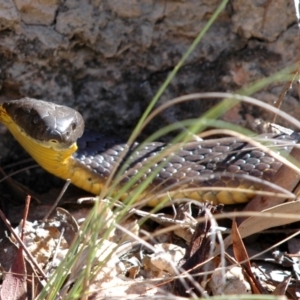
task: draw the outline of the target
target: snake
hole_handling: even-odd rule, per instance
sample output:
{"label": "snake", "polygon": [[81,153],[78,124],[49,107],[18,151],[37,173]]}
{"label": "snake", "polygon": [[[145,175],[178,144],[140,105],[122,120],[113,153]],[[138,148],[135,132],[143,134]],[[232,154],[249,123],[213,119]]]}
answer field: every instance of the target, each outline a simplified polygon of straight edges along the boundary
{"label": "snake", "polygon": [[[134,189],[138,187],[148,179],[148,183],[137,199],[149,198],[148,205],[155,206],[161,201],[160,194],[165,194],[174,199],[186,198],[204,202],[209,201],[215,204],[226,204],[246,203],[254,197],[255,191],[263,189],[264,182],[270,182],[282,165],[272,154],[250,144],[241,138],[230,136],[204,140],[198,140],[176,145],[162,142],[136,143],[129,145],[120,138],[107,136],[99,132],[86,130],[83,118],[79,112],[72,108],[36,99],[26,97],[18,100],[5,101],[0,106],[0,123],[4,124],[14,137],[39,165],[47,171],[60,178],[70,180],[72,184],[92,194],[99,195],[107,185],[107,181],[115,170],[121,170],[121,176],[115,184],[116,193],[133,179],[133,184],[129,189],[120,194],[120,200],[124,200],[133,193]],[[275,151],[285,151],[286,156],[298,141],[292,134],[266,134],[258,137]]]}

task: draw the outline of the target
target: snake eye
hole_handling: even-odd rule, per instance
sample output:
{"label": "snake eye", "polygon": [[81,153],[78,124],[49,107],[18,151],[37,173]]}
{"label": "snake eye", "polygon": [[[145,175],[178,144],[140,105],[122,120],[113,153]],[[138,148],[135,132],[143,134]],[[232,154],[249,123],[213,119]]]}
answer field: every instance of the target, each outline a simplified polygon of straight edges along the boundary
{"label": "snake eye", "polygon": [[74,131],[76,129],[77,125],[74,121],[71,125],[71,129]]}
{"label": "snake eye", "polygon": [[38,115],[37,113],[33,115],[32,120],[31,120],[34,125],[38,124],[41,119],[41,116],[40,118],[39,113]]}

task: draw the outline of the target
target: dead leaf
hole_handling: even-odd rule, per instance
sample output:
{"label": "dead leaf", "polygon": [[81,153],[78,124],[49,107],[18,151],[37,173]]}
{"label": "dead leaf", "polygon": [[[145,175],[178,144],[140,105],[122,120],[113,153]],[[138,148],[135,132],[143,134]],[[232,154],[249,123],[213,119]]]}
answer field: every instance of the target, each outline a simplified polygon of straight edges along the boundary
{"label": "dead leaf", "polygon": [[249,279],[250,279],[249,282],[251,286],[254,295],[255,294],[261,294],[265,293],[261,285],[254,275],[251,269],[251,266],[247,252],[241,237],[236,223],[234,219],[232,226],[233,251],[234,253],[235,259],[240,263],[244,261],[242,265]]}
{"label": "dead leaf", "polygon": [[179,296],[188,296],[192,293],[198,295],[202,294],[199,282],[206,281],[206,276],[196,274],[200,273],[204,271],[211,271],[216,268],[215,261],[211,261],[203,266],[203,262],[208,258],[212,245],[212,241],[209,232],[211,228],[211,222],[210,215],[218,211],[219,211],[220,207],[213,206],[208,203],[199,208],[198,217],[205,217],[205,221],[197,224],[195,231],[192,237],[190,245],[186,251],[185,257],[182,261],[183,263],[181,266],[182,270],[186,270],[185,274],[195,275],[185,280],[185,285],[180,278],[174,281],[174,288],[173,292]]}
{"label": "dead leaf", "polygon": [[147,262],[147,266],[154,274],[155,272],[157,277],[164,277],[163,273],[166,272],[172,276],[176,276],[179,272],[177,268],[178,264],[185,254],[185,250],[183,248],[173,244],[163,243],[165,244],[158,244],[154,245],[155,251],[153,254],[146,255],[144,258]]}
{"label": "dead leaf", "polygon": [[25,262],[23,254],[23,250],[22,247],[19,247],[16,257],[11,268],[5,277],[2,285],[1,292],[1,300],[20,300],[27,299],[27,287],[26,280],[27,278]]}
{"label": "dead leaf", "polygon": [[[259,216],[250,217],[238,226],[241,238],[244,238],[253,234],[258,233],[269,228],[280,226],[291,223],[299,221],[300,217],[299,219],[295,218],[291,218],[291,215],[300,215],[300,201],[294,201],[292,202],[284,203],[265,210],[260,213],[263,215]],[[224,239],[224,245],[225,249],[232,244],[232,235],[230,235]],[[214,252],[214,256],[220,254],[220,248],[221,247],[217,246]],[[283,214],[286,214],[286,217],[282,217]],[[282,216],[276,215],[274,214],[279,214]],[[267,218],[266,213],[268,216]]]}
{"label": "dead leaf", "polygon": [[251,288],[249,282],[245,280],[243,273],[242,268],[238,266],[231,266],[225,269],[227,270],[224,272],[219,268],[214,271],[211,277],[209,284],[208,284],[214,296],[219,295],[230,295],[234,294],[236,295],[247,294],[251,294]]}
{"label": "dead leaf", "polygon": [[288,286],[291,280],[291,277],[286,278],[283,282],[282,282],[277,285],[276,288],[272,294],[275,295],[280,296],[284,296]]}

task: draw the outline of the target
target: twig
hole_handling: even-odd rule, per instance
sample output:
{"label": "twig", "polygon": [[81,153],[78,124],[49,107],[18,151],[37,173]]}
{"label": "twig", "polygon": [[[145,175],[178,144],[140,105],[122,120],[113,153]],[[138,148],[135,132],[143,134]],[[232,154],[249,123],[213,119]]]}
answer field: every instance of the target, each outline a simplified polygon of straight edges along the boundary
{"label": "twig", "polygon": [[43,222],[45,222],[57,206],[67,189],[71,182],[71,180],[69,179],[67,179],[59,195],[49,211],[45,216],[42,221]]}
{"label": "twig", "polygon": [[26,254],[32,263],[37,269],[45,280],[47,280],[47,276],[44,272],[40,267],[33,256],[31,254],[26,247],[26,246],[23,242],[19,236],[15,231],[10,224],[10,223],[6,217],[5,216],[1,209],[0,210],[0,217],[3,221],[11,233],[23,249]]}

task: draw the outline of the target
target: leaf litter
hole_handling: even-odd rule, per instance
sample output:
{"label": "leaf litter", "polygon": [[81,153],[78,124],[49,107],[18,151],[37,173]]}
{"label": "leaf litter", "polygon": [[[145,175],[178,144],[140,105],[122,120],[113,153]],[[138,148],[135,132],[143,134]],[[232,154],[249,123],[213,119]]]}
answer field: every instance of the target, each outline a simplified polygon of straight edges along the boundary
{"label": "leaf litter", "polygon": [[[273,250],[274,241],[268,243],[259,237],[254,241],[244,244],[242,238],[266,229],[296,222],[299,218],[291,218],[299,209],[299,202],[287,202],[265,210],[270,219],[263,215],[251,217],[239,225],[234,226],[232,232],[224,241],[215,242],[211,235],[224,228],[213,224],[211,216],[219,218],[226,216],[221,207],[191,202],[178,205],[175,216],[169,209],[156,213],[149,213],[133,209],[129,216],[103,239],[104,232],[116,221],[116,214],[106,207],[104,224],[106,225],[99,234],[98,242],[102,246],[96,251],[92,269],[97,270],[88,290],[89,299],[97,299],[104,296],[108,298],[119,297],[144,298],[157,296],[164,297],[175,295],[182,297],[230,294],[244,294],[251,293],[295,296],[298,295],[297,283],[300,276],[298,254],[298,240],[295,233],[286,243],[287,250],[282,253],[280,240]],[[19,235],[24,234],[23,242],[37,264],[44,270],[47,279],[68,254],[68,249],[81,230],[79,225],[90,213],[83,205],[82,212],[77,211],[75,219],[67,210],[59,208],[46,220],[25,223],[24,229],[20,224],[14,231]],[[23,259],[23,250],[12,235],[5,249],[13,248],[5,253],[15,252],[14,260],[2,252],[1,256],[1,266],[6,259],[12,267],[5,270],[1,293],[6,296],[5,292],[13,287],[20,286],[17,290],[28,295],[27,286],[33,283],[27,278],[26,271],[22,266],[25,262],[29,269],[28,278],[33,275],[35,283],[34,295],[37,296],[47,281],[39,272],[26,254]],[[67,294],[85,266],[89,250],[89,245],[83,245],[78,250],[79,255],[60,291],[61,295]],[[270,246],[270,250],[259,257],[250,260],[249,256],[259,254],[252,250],[258,244],[265,243],[263,250]],[[219,255],[222,243],[227,252],[224,263]],[[17,293],[9,299],[22,299]],[[281,255],[273,256],[279,248]],[[140,224],[139,218],[148,219]],[[270,270],[275,267],[276,273]]]}

